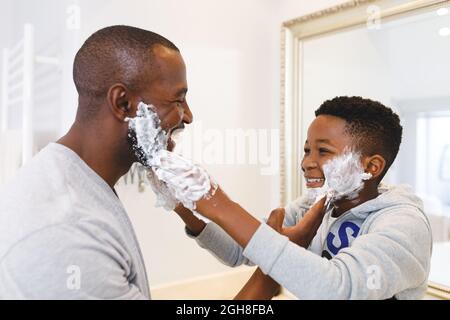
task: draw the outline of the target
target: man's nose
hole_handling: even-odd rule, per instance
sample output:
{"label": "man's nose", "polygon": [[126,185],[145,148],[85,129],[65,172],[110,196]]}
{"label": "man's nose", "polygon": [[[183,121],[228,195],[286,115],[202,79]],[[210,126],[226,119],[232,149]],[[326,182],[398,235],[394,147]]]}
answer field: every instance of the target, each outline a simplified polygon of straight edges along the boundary
{"label": "man's nose", "polygon": [[189,124],[193,122],[193,115],[189,107],[187,102],[186,101],[183,105],[183,111],[184,111],[182,120],[183,122],[184,123]]}

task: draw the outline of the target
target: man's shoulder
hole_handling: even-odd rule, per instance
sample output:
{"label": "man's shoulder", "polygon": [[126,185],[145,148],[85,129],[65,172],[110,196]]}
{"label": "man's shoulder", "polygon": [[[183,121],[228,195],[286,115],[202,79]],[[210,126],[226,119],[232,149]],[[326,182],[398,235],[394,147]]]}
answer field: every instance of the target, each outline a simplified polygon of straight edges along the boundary
{"label": "man's shoulder", "polygon": [[60,214],[44,215],[39,215],[39,218],[34,218],[26,217],[31,220],[20,219],[16,219],[8,224],[5,228],[0,226],[0,262],[10,251],[23,251],[23,247],[39,247],[43,246],[57,248],[61,249],[85,243],[101,242],[102,243],[111,238],[120,238],[120,234],[117,230],[114,225],[108,224],[92,215],[87,215],[84,210],[74,207],[64,214]]}
{"label": "man's shoulder", "polygon": [[3,186],[0,192],[0,254],[19,241],[38,230],[43,230],[50,226],[61,225],[75,221],[81,215],[77,199],[69,189],[67,178],[63,166],[68,164],[61,163],[59,156],[50,148],[46,147],[25,165],[14,178]]}
{"label": "man's shoulder", "polygon": [[2,187],[0,191],[0,220],[6,217],[9,221],[24,214],[30,215],[30,218],[45,214],[50,208],[59,207],[67,208],[68,204],[71,200],[67,187],[66,178],[63,171],[58,164],[54,156],[45,152],[40,152],[27,164],[18,171],[17,175],[4,185]]}

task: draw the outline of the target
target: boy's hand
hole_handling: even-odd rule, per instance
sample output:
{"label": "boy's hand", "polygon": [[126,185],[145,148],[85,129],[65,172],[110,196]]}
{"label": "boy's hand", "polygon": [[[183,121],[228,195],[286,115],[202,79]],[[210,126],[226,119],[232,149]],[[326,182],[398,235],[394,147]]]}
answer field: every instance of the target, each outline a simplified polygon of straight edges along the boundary
{"label": "boy's hand", "polygon": [[[325,203],[325,197],[319,201],[308,210],[298,224],[292,227],[283,227],[285,212],[284,208],[278,208],[272,211],[267,221],[267,225],[271,226],[276,231],[288,237],[290,241],[291,241],[302,247],[307,248],[314,237],[322,221],[325,211],[324,205]],[[259,267],[234,299],[238,300],[246,300],[255,299],[262,300],[271,299],[280,289],[280,285],[268,275],[263,274]]]}
{"label": "boy's hand", "polygon": [[285,209],[283,208],[278,208],[276,209],[275,209],[271,212],[267,221],[267,225],[271,226],[273,229],[280,233],[284,231],[283,225],[285,214]]}
{"label": "boy's hand", "polygon": [[324,207],[325,201],[325,197],[319,201],[308,210],[298,224],[292,227],[283,227],[283,223],[285,215],[285,211],[284,208],[278,208],[272,211],[267,222],[267,224],[280,233],[288,237],[289,240],[303,247],[307,248],[314,237],[322,221],[325,212]]}

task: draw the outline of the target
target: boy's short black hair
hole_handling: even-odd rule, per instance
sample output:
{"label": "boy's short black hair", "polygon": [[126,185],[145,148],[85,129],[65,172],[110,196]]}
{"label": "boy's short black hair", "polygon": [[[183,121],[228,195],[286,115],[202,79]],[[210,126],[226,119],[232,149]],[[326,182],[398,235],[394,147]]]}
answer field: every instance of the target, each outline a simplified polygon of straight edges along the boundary
{"label": "boy's short black hair", "polygon": [[347,131],[354,139],[356,151],[360,151],[364,155],[369,155],[380,154],[386,159],[386,168],[379,178],[381,180],[397,156],[402,138],[402,125],[401,127],[399,116],[390,109],[379,102],[357,96],[350,97],[346,96],[340,96],[324,102],[315,112],[315,116],[324,115],[329,115],[338,117],[344,119],[347,123]]}

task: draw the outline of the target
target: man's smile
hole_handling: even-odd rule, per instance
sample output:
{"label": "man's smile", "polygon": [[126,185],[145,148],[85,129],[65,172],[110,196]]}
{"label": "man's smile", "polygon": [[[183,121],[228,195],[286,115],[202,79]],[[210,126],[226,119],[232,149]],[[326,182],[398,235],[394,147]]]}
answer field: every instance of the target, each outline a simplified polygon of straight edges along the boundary
{"label": "man's smile", "polygon": [[176,142],[172,139],[172,136],[176,137],[177,136],[183,131],[185,127],[184,123],[181,123],[180,125],[170,130],[168,138],[167,150],[169,151],[173,151],[176,146]]}

